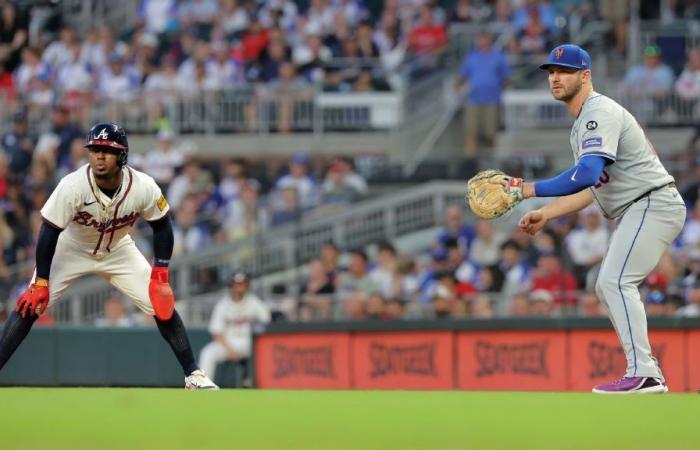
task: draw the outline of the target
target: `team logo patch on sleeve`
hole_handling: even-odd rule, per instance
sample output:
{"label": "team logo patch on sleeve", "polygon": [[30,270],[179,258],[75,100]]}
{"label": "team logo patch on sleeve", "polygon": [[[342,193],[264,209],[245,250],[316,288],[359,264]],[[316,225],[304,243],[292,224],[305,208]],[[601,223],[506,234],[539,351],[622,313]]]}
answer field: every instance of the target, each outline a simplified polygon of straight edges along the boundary
{"label": "team logo patch on sleeve", "polygon": [[157,201],[157,207],[158,207],[160,211],[162,211],[168,206],[167,201],[164,195],[162,193],[161,195]]}
{"label": "team logo patch on sleeve", "polygon": [[589,138],[583,141],[582,144],[582,149],[601,147],[602,147],[603,143],[603,141],[602,137],[592,137],[594,138]]}

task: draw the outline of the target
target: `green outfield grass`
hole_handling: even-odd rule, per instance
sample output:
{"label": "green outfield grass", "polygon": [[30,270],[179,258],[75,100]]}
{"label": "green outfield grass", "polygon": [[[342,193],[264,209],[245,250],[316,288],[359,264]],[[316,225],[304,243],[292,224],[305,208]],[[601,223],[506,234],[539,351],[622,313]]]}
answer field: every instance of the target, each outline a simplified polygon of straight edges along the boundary
{"label": "green outfield grass", "polygon": [[663,396],[601,396],[567,393],[352,391],[278,391],[234,390],[189,392],[176,389],[9,388],[0,388],[0,449],[93,450],[122,449],[216,449],[247,450],[278,449],[290,450],[373,449],[506,449],[667,450],[700,448],[700,394],[671,394]]}

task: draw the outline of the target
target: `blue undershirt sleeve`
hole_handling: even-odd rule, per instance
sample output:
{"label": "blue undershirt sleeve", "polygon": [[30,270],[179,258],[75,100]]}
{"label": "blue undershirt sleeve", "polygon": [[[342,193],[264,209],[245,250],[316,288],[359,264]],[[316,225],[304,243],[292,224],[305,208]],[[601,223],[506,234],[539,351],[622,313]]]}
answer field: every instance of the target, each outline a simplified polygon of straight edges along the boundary
{"label": "blue undershirt sleeve", "polygon": [[552,178],[535,182],[535,192],[537,197],[555,197],[569,195],[575,193],[592,186],[597,182],[601,175],[604,168],[610,161],[604,157],[597,155],[588,155],[580,158],[578,164]]}

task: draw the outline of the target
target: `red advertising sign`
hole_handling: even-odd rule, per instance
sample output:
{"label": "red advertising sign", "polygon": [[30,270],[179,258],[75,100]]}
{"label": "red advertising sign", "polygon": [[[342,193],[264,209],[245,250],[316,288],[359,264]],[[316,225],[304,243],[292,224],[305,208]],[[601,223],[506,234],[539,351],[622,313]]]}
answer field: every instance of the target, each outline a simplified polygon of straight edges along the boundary
{"label": "red advertising sign", "polygon": [[302,388],[325,389],[350,389],[349,369],[350,333],[298,333],[262,335],[256,338],[255,355],[255,366],[256,386],[263,388],[278,388],[291,389]]}
{"label": "red advertising sign", "polygon": [[[627,365],[626,357],[614,330],[570,330],[570,352],[571,358],[570,389],[578,391],[590,391],[594,385],[609,382],[624,376]],[[682,330],[650,330],[650,338],[653,354],[658,360],[671,391],[685,391],[687,382],[684,352],[685,340]]]}
{"label": "red advertising sign", "polygon": [[457,384],[459,389],[480,390],[562,391],[566,389],[566,351],[565,340],[566,336],[564,331],[481,331],[477,332],[459,332],[457,339]]}
{"label": "red advertising sign", "polygon": [[700,392],[700,330],[688,330],[686,340],[688,348],[687,347],[686,359],[688,366],[688,387],[691,392]]}
{"label": "red advertising sign", "polygon": [[417,331],[413,332],[393,332],[359,333],[353,336],[352,354],[353,384],[355,388],[364,389],[452,389],[454,385],[454,359],[453,355],[454,333],[450,331]]}

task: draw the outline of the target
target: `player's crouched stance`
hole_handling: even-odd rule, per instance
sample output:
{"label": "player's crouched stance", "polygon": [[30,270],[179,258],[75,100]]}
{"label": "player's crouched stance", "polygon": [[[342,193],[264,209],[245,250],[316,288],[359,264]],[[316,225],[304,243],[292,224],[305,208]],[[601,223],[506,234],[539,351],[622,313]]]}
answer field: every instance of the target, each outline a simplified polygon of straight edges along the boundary
{"label": "player's crouched stance", "polygon": [[[174,242],[167,201],[152,178],[127,166],[128,144],[125,131],[116,124],[100,123],[92,127],[87,137],[89,163],[63,178],[40,211],[43,220],[36,247],[36,271],[29,287],[18,299],[16,310],[7,320],[0,341],[0,371],[29,332],[35,320],[57,301],[65,289],[80,276],[94,274],[102,277],[134,302],[143,312],[154,316],[159,332],[171,347],[185,374],[185,388],[190,389],[219,389],[216,385],[198,368],[182,321],[174,306],[174,296],[168,280],[168,266]],[[154,265],[150,266],[127,232],[141,215],[153,229]],[[54,258],[59,264],[51,264]]]}

